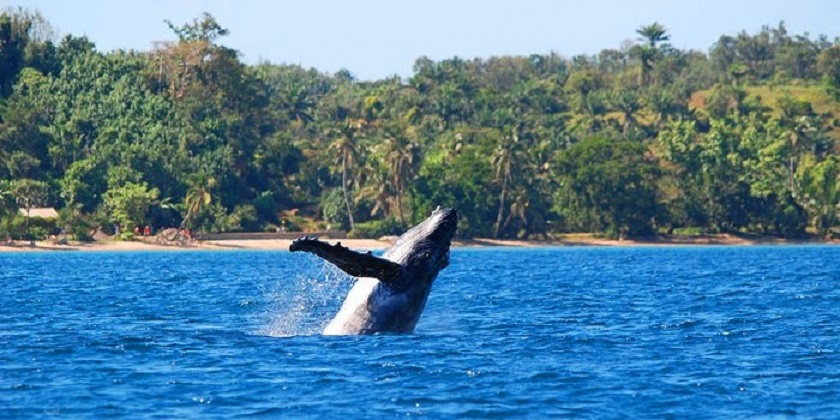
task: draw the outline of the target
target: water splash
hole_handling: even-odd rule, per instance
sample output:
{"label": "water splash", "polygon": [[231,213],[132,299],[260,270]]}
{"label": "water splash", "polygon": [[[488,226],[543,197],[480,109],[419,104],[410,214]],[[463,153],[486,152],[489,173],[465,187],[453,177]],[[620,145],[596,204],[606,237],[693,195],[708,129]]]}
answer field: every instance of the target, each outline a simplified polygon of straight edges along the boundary
{"label": "water splash", "polygon": [[265,291],[268,304],[266,325],[260,330],[260,334],[276,337],[282,337],[320,334],[329,321],[337,312],[343,299],[352,285],[352,279],[333,265],[313,257],[299,271],[293,279],[280,279],[269,289]]}

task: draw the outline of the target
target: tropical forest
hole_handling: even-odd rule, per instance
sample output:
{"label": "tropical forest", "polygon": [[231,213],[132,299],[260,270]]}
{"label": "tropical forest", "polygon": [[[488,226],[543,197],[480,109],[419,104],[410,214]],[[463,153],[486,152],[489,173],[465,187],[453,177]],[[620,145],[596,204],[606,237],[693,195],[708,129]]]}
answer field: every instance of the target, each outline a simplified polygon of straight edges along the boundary
{"label": "tropical forest", "polygon": [[[86,36],[58,35],[40,12],[10,7],[0,15],[0,239],[42,238],[60,231],[84,241],[98,228],[130,240],[135,226],[176,227],[201,233],[343,230],[355,238],[395,234],[427,217],[438,205],[459,209],[459,237],[542,239],[569,233],[589,233],[611,238],[725,233],[796,238],[840,238],[840,39],[789,33],[783,23],[770,23],[759,31],[724,34],[705,51],[673,48],[667,22],[647,24],[598,54],[565,57],[549,51],[523,56],[416,58],[411,76],[359,81],[349,69],[332,74],[298,65],[244,62],[237,50],[224,46],[228,28],[207,13],[190,22],[162,22],[172,33],[146,50],[100,51]],[[30,209],[56,208],[54,221],[28,217]]]}

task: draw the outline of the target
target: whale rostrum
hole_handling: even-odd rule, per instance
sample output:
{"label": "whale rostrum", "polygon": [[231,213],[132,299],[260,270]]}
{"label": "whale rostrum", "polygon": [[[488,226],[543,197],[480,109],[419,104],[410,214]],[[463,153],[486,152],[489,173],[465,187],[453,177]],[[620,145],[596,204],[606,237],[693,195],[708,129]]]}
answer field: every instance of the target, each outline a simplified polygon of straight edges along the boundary
{"label": "whale rostrum", "polygon": [[333,264],[346,273],[356,278],[355,283],[345,299],[340,310],[324,330],[325,335],[344,335],[386,333],[412,333],[424,308],[433,283],[439,272],[448,265],[451,242],[457,227],[457,211],[453,209],[443,209],[439,207],[427,219],[405,232],[379,258],[370,252],[362,253],[348,249],[339,242],[334,245],[321,241],[314,237],[302,237],[292,242],[290,252],[309,252]]}

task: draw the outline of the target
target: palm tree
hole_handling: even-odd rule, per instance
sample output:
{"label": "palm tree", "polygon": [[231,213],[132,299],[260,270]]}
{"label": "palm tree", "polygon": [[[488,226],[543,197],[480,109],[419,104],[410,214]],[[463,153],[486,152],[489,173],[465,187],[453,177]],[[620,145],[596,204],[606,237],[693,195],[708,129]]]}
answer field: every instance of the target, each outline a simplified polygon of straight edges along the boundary
{"label": "palm tree", "polygon": [[653,24],[643,26],[635,32],[641,36],[640,40],[647,42],[647,45],[637,46],[632,53],[639,57],[641,65],[640,82],[645,85],[648,81],[648,76],[653,67],[652,63],[658,54],[657,43],[669,40],[670,36],[666,32],[666,28],[655,21]]}
{"label": "palm tree", "polygon": [[648,46],[652,49],[656,49],[656,44],[660,42],[667,41],[670,39],[670,35],[667,35],[667,31],[665,27],[657,22],[643,26],[635,32],[643,37],[640,39],[648,42]]}
{"label": "palm tree", "polygon": [[396,207],[398,218],[401,223],[405,223],[403,210],[402,199],[408,184],[413,180],[419,165],[420,157],[420,150],[418,145],[410,140],[405,136],[403,128],[399,127],[392,130],[392,135],[387,138],[383,144],[384,148],[384,157],[390,173],[390,181],[396,193]]}
{"label": "palm tree", "polygon": [[623,118],[623,126],[622,128],[623,134],[627,135],[629,131],[637,128],[639,124],[636,118],[636,116],[642,108],[642,104],[638,94],[635,90],[629,89],[615,90],[611,96],[611,101],[614,108],[622,114]]}
{"label": "palm tree", "polygon": [[386,219],[390,216],[388,207],[392,197],[395,195],[389,182],[387,170],[382,165],[378,158],[374,163],[369,160],[367,165],[362,169],[362,173],[365,180],[364,184],[360,189],[357,197],[357,201],[364,199],[370,199],[374,202],[374,206],[371,210],[370,216],[372,217],[381,212]]}
{"label": "palm tree", "polygon": [[649,111],[655,115],[657,129],[661,129],[668,121],[669,117],[673,117],[682,120],[692,117],[692,111],[688,106],[688,101],[691,96],[681,89],[672,87],[670,88],[661,88],[649,90],[644,101]]}
{"label": "palm tree", "polygon": [[504,136],[491,157],[491,162],[496,174],[496,181],[501,183],[501,189],[499,197],[499,208],[496,222],[494,226],[493,234],[494,238],[498,238],[501,230],[504,219],[504,210],[506,206],[506,196],[512,185],[516,184],[527,159],[526,145],[520,141],[518,132],[521,127],[517,127],[511,130],[511,134]]}
{"label": "palm tree", "polygon": [[310,97],[310,93],[306,86],[300,85],[296,85],[289,90],[285,96],[287,98],[284,105],[290,119],[297,122],[298,125],[304,126],[313,121],[312,110],[315,106],[314,100]]}
{"label": "palm tree", "polygon": [[530,195],[527,186],[517,186],[513,191],[513,201],[511,199],[510,210],[506,219],[502,226],[502,230],[507,228],[513,218],[518,218],[525,229],[528,227],[528,222],[527,211],[530,204]]}
{"label": "palm tree", "polygon": [[813,150],[817,138],[825,136],[821,121],[817,117],[810,118],[806,116],[799,116],[785,132],[784,136],[787,141],[787,145],[789,149],[787,162],[788,170],[788,187],[795,198],[799,195],[799,189],[796,180],[796,175],[801,158],[807,153]]}
{"label": "palm tree", "polygon": [[815,228],[820,235],[826,235],[832,227],[837,225],[840,220],[840,158],[832,156],[806,171],[804,182],[806,201],[806,206],[813,215]]}
{"label": "palm tree", "polygon": [[360,131],[364,124],[363,120],[345,120],[337,129],[333,129],[333,132],[336,136],[335,140],[329,145],[328,150],[337,155],[335,161],[341,163],[342,177],[342,189],[350,226],[350,230],[354,230],[355,226],[349,191],[350,180],[348,178],[348,172],[351,166],[354,166],[358,158],[359,150],[356,138],[356,133]]}
{"label": "palm tree", "polygon": [[216,181],[213,177],[206,178],[202,175],[193,179],[185,198],[184,203],[186,210],[185,216],[181,224],[181,228],[189,225],[188,224],[196,214],[198,214],[211,203],[213,197],[211,191],[216,185]]}
{"label": "palm tree", "polygon": [[11,188],[8,192],[13,196],[19,206],[26,210],[25,228],[27,238],[30,242],[30,245],[34,245],[30,229],[30,215],[31,209],[46,202],[49,187],[46,182],[29,179],[20,179],[11,182]]}
{"label": "palm tree", "polygon": [[590,94],[594,92],[600,88],[601,82],[593,71],[587,70],[574,72],[569,78],[567,82],[568,89],[574,94],[577,100],[577,109],[579,113],[586,114],[590,113],[591,103],[590,98]]}

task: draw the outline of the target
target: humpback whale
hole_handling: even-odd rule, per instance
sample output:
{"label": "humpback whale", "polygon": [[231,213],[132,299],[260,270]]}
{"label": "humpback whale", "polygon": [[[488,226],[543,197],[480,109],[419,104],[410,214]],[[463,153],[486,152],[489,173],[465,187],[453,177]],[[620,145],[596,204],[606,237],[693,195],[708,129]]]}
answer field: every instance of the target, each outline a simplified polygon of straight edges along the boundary
{"label": "humpback whale", "polygon": [[291,242],[290,251],[311,253],[333,264],[346,273],[357,278],[337,314],[326,327],[323,333],[327,335],[353,335],[383,333],[412,333],[425,306],[434,281],[440,271],[448,266],[451,241],[457,227],[457,210],[437,208],[427,219],[405,232],[379,257],[366,253],[355,252],[338,243],[333,246],[316,238],[303,237]]}

